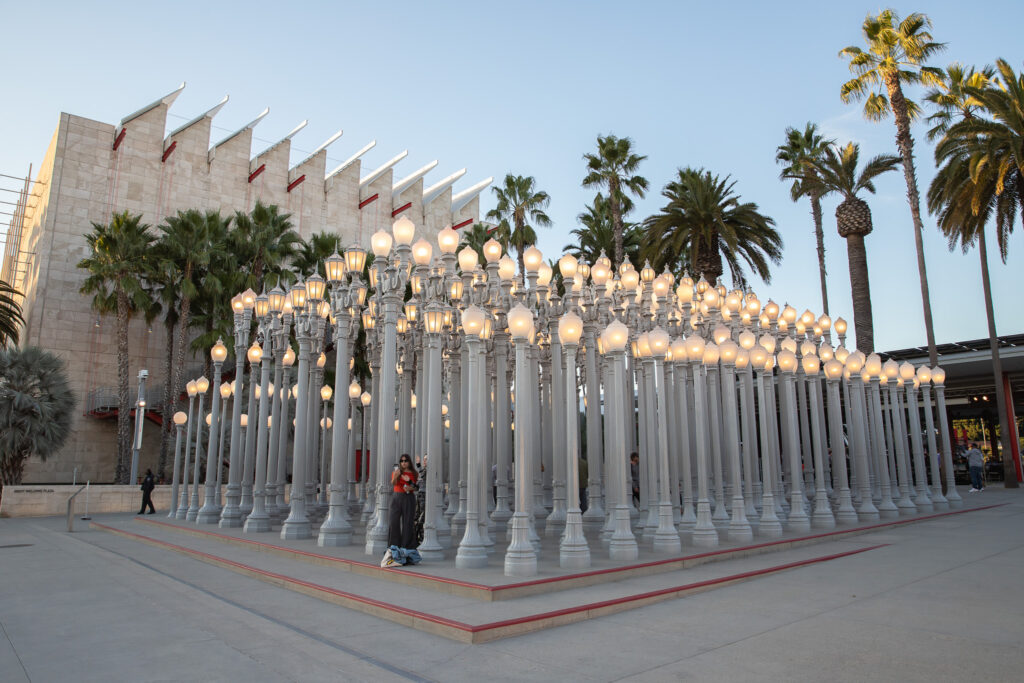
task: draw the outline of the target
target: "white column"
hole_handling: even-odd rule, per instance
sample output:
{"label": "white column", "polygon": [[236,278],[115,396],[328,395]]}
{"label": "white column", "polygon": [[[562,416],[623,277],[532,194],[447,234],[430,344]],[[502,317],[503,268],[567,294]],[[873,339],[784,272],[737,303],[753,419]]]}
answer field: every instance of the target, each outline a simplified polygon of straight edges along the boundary
{"label": "white column", "polygon": [[348,546],[351,542],[352,530],[347,511],[348,441],[351,437],[351,431],[348,427],[347,404],[349,381],[349,326],[351,321],[346,304],[346,295],[341,288],[335,288],[331,299],[335,310],[335,374],[333,424],[331,451],[329,512],[319,530],[317,542],[320,547]]}
{"label": "white column", "polygon": [[738,430],[738,417],[736,398],[736,384],[734,364],[737,351],[735,343],[727,340],[721,347],[722,357],[721,383],[722,417],[724,425],[725,451],[728,453],[732,492],[731,509],[731,517],[728,528],[728,537],[730,541],[749,542],[753,537],[752,529],[746,517],[741,476],[739,435]]}
{"label": "white column", "polygon": [[316,361],[312,359],[311,336],[314,323],[308,312],[298,314],[296,318],[296,336],[299,345],[298,360],[298,384],[292,466],[292,485],[290,491],[290,512],[281,529],[281,538],[291,540],[311,538],[311,525],[306,515],[306,482],[307,450],[309,423],[310,379],[310,365]]}
{"label": "white column", "polygon": [[195,396],[193,392],[189,397],[189,405],[188,416],[185,439],[185,447],[184,460],[182,464],[181,475],[181,490],[180,499],[174,515],[175,519],[185,519],[189,507],[188,478],[189,459],[190,453],[192,428],[194,423],[193,414]]}
{"label": "white column", "polygon": [[924,408],[930,470],[931,497],[935,510],[948,510],[950,506],[948,501],[942,494],[939,472],[938,450],[936,442],[931,397],[930,374],[929,381],[922,380],[922,400]]}
{"label": "white column", "polygon": [[532,380],[529,366],[527,335],[516,335],[514,347],[515,363],[515,427],[513,437],[514,441],[515,491],[516,504],[510,528],[510,543],[505,554],[504,573],[508,576],[534,576],[537,572],[537,559],[534,547],[530,540],[529,530],[532,501],[532,477],[529,451],[532,446],[532,431],[535,427],[531,424],[530,413],[531,400],[528,386]]}
{"label": "white column", "polygon": [[611,404],[606,406],[605,419],[612,419],[614,439],[608,444],[608,454],[610,465],[616,469],[617,499],[613,513],[615,522],[614,530],[609,540],[609,555],[612,560],[633,561],[637,559],[639,550],[630,526],[630,508],[631,498],[628,456],[629,438],[625,435],[630,424],[629,413],[633,410],[632,403],[626,404],[624,398],[633,392],[625,393],[623,386],[624,380],[627,375],[625,352],[621,349],[610,351],[609,373],[612,381],[610,391],[606,392],[606,401]]}
{"label": "white column", "polygon": [[[942,370],[942,380],[936,379],[935,384],[936,398],[944,466],[947,484],[945,497],[952,508],[959,508],[963,506],[963,500],[956,489],[955,478],[952,461],[952,450],[949,435],[949,430],[944,391],[944,383],[945,374]],[[933,373],[941,369],[935,368]]]}
{"label": "white column", "polygon": [[[842,379],[838,377],[828,379],[828,411],[830,428],[831,448],[833,455],[833,472],[836,476],[837,502],[836,521],[840,524],[855,524],[858,520],[857,513],[853,506],[848,479],[846,442],[844,438],[843,422],[839,383]],[[838,371],[841,376],[841,367]]]}

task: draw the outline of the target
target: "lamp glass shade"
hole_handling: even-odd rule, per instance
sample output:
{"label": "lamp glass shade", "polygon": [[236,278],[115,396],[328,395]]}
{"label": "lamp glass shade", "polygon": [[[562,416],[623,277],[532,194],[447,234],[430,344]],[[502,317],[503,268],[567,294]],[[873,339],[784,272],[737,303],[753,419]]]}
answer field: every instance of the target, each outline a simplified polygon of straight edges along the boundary
{"label": "lamp glass shade", "polygon": [[511,309],[507,315],[508,327],[510,333],[515,340],[520,341],[528,339],[533,333],[534,325],[534,314],[522,304],[518,304]]}
{"label": "lamp glass shade", "polygon": [[548,287],[553,276],[553,270],[550,265],[543,261],[538,269],[538,285],[542,287]]}
{"label": "lamp glass shade", "polygon": [[426,266],[430,263],[433,253],[433,246],[425,239],[421,237],[413,246],[413,260],[417,266]]}
{"label": "lamp glass shade", "polygon": [[492,237],[483,246],[484,258],[487,263],[493,263],[498,261],[502,254],[502,247],[500,243]]}
{"label": "lamp glass shade", "polygon": [[372,399],[371,394],[367,392],[363,392],[360,397],[360,401],[363,406],[367,408],[370,404]]}
{"label": "lamp glass shade", "polygon": [[457,279],[452,281],[449,294],[452,301],[460,301],[462,297],[464,289],[464,285],[462,281]]}
{"label": "lamp glass shade", "polygon": [[187,421],[187,414],[181,411],[179,411],[174,414],[173,419],[174,424],[179,426],[184,425]]}
{"label": "lamp glass shade", "polygon": [[449,224],[439,232],[437,236],[438,245],[442,254],[454,254],[457,250],[459,242],[459,237],[457,232]]}
{"label": "lamp glass shade", "polygon": [[946,373],[944,369],[936,365],[931,371],[931,377],[932,381],[935,386],[943,386],[946,378]]}
{"label": "lamp glass shade", "polygon": [[797,350],[797,344],[795,340],[791,338],[787,337],[781,341],[779,345],[782,350],[787,350],[795,354]]}
{"label": "lamp glass shade", "polygon": [[801,355],[811,355],[817,353],[817,347],[813,342],[804,340],[800,345],[800,351]]}
{"label": "lamp glass shade", "polygon": [[195,380],[191,380],[187,383],[186,388],[187,394],[190,398],[195,396],[198,392],[197,382]]}
{"label": "lamp glass shade", "polygon": [[645,283],[651,283],[656,276],[656,272],[650,265],[649,261],[645,261],[645,263],[640,272],[641,280]]}
{"label": "lamp glass shade", "polygon": [[286,292],[278,284],[267,295],[270,311],[275,314],[279,314],[283,311],[287,298]]}
{"label": "lamp glass shade", "polygon": [[536,272],[540,267],[541,263],[543,263],[543,254],[541,250],[534,245],[532,245],[523,251],[524,265],[528,272]]}
{"label": "lamp glass shade", "polygon": [[424,320],[427,332],[433,334],[438,334],[443,330],[444,324],[444,311],[437,309],[432,309],[425,312]]}
{"label": "lamp glass shade", "polygon": [[720,352],[719,348],[714,342],[705,344],[702,358],[704,365],[713,365],[718,363],[720,358]]}
{"label": "lamp glass shade", "polygon": [[326,282],[316,272],[305,282],[306,290],[306,294],[308,301],[315,305],[323,300],[326,287]]}
{"label": "lamp glass shade", "polygon": [[774,337],[768,334],[760,336],[759,345],[763,347],[769,354],[774,354],[776,347],[776,342]]}
{"label": "lamp glass shade", "polygon": [[865,360],[865,369],[872,377],[882,377],[882,362],[880,356],[875,353],[871,353]]}
{"label": "lamp glass shade", "polygon": [[209,388],[210,381],[204,376],[202,376],[196,380],[197,390],[199,394],[205,394]]}
{"label": "lamp glass shade", "polygon": [[794,352],[784,349],[778,353],[777,360],[779,367],[783,372],[794,373],[797,367],[797,359]]}
{"label": "lamp glass shade", "polygon": [[574,277],[577,271],[578,265],[577,259],[572,254],[564,254],[559,260],[558,264],[560,273],[564,279],[570,279]]}
{"label": "lamp glass shade", "polygon": [[720,302],[720,297],[718,291],[713,287],[709,287],[705,292],[703,296],[703,301],[710,309],[714,309],[718,307]]}
{"label": "lamp glass shade", "polygon": [[788,325],[792,325],[796,322],[797,318],[797,313],[796,309],[791,306],[787,304],[782,311],[782,318]]}
{"label": "lamp glass shade", "polygon": [[604,337],[604,345],[609,352],[622,352],[626,347],[629,340],[629,334],[628,329],[623,323],[616,319],[611,322],[605,329],[603,333]]}
{"label": "lamp glass shade", "polygon": [[219,392],[222,398],[225,399],[230,398],[232,391],[230,383],[226,382],[221,384],[219,388]]}
{"label": "lamp glass shade", "polygon": [[320,393],[322,400],[326,401],[330,400],[333,394],[332,388],[328,384],[321,387]]}
{"label": "lamp glass shade", "polygon": [[593,283],[598,286],[604,286],[611,274],[611,269],[600,260],[592,266],[590,275]]}
{"label": "lamp glass shade", "polygon": [[826,377],[831,380],[836,380],[842,377],[844,369],[843,364],[834,358],[825,362],[824,369]]}
{"label": "lamp glass shade", "polygon": [[750,362],[750,351],[740,348],[736,356],[735,364],[738,369],[743,369],[747,368]]}
{"label": "lamp glass shade", "polygon": [[578,344],[583,332],[583,320],[575,313],[570,311],[562,315],[559,320],[558,327],[559,340],[564,344]]}
{"label": "lamp glass shade", "polygon": [[737,355],[740,349],[736,343],[730,340],[726,340],[718,346],[720,358],[721,362],[725,365],[735,365]]}
{"label": "lamp glass shade", "polygon": [[899,367],[899,374],[900,378],[907,382],[908,382],[915,378],[916,372],[912,364],[908,362],[903,362]]}
{"label": "lamp glass shade", "polygon": [[926,364],[918,367],[916,375],[922,384],[927,384],[931,381],[932,377],[932,373],[930,368]]}
{"label": "lamp glass shade", "polygon": [[242,302],[241,293],[231,298],[230,303],[232,310],[235,314],[242,314],[244,310],[244,307]]}
{"label": "lamp glass shade", "polygon": [[669,334],[658,325],[649,333],[648,338],[651,353],[656,356],[664,356],[669,350],[671,342]]}
{"label": "lamp glass shade", "polygon": [[289,292],[289,302],[294,310],[301,312],[304,309],[307,295],[305,284],[300,279],[292,287]]}
{"label": "lamp glass shade", "polygon": [[360,245],[351,245],[345,252],[344,256],[346,263],[347,271],[354,276],[361,273],[365,264],[367,253]]}
{"label": "lamp glass shade", "polygon": [[[263,318],[269,313],[270,309],[269,297],[265,293],[258,296],[254,301],[254,307],[255,315],[259,318]],[[276,313],[280,311],[275,311]]]}
{"label": "lamp glass shade", "polygon": [[478,266],[478,255],[475,249],[469,246],[467,246],[458,252],[458,261],[460,269],[465,273],[470,273]]}
{"label": "lamp glass shade", "polygon": [[637,346],[637,355],[642,358],[646,358],[652,356],[652,349],[650,343],[650,335],[647,331],[638,336],[636,340]]}
{"label": "lamp glass shade", "polygon": [[211,359],[216,363],[221,363],[227,358],[227,349],[222,340],[218,339],[218,340],[211,350]]}
{"label": "lamp glass shade", "polygon": [[503,283],[511,280],[515,277],[516,267],[516,262],[507,255],[505,255],[498,261],[498,274],[499,278]]}
{"label": "lamp glass shade", "polygon": [[621,274],[621,282],[624,289],[628,292],[635,292],[640,283],[640,276],[635,269],[631,269]]}
{"label": "lamp glass shade", "polygon": [[725,307],[730,313],[734,314],[738,313],[742,305],[743,301],[741,292],[734,290],[725,297]]}
{"label": "lamp glass shade", "polygon": [[677,361],[682,361],[686,360],[688,355],[686,347],[685,340],[681,335],[672,341],[671,350],[673,359]]}
{"label": "lamp glass shade", "polygon": [[375,256],[379,258],[385,257],[390,253],[393,242],[393,238],[391,234],[383,229],[379,229],[371,238],[371,248]]}
{"label": "lamp glass shade", "polygon": [[283,357],[283,362],[285,366],[290,367],[293,365],[296,359],[296,355],[294,351],[291,347],[288,347]]}
{"label": "lamp glass shade", "polygon": [[757,346],[749,351],[750,362],[757,370],[762,368],[769,354],[762,346]]}
{"label": "lamp glass shade", "polygon": [[846,361],[850,353],[845,347],[841,346],[836,348],[834,356],[841,363],[845,364]]}
{"label": "lamp glass shade", "polygon": [[693,362],[702,360],[706,343],[699,335],[694,334],[686,338],[686,349],[688,358]]}
{"label": "lamp glass shade", "polygon": [[765,306],[764,312],[768,317],[770,321],[774,323],[778,318],[780,311],[779,305],[770,299]]}
{"label": "lamp glass shade", "polygon": [[863,367],[863,359],[859,352],[849,353],[845,362],[846,369],[853,375],[858,375]]}
{"label": "lamp glass shade", "polygon": [[738,341],[739,345],[742,349],[749,350],[753,349],[756,344],[756,337],[752,332],[745,330],[738,335]]}
{"label": "lamp glass shade", "polygon": [[731,333],[729,329],[722,325],[717,325],[712,332],[712,338],[716,344],[720,344],[731,338]]}
{"label": "lamp glass shade", "polygon": [[344,281],[345,273],[345,259],[335,251],[335,253],[328,257],[324,262],[327,280],[330,284],[335,285],[339,284]]}
{"label": "lamp glass shade", "polygon": [[473,304],[463,312],[462,319],[463,328],[466,334],[472,336],[478,336],[483,328],[486,315],[483,310]]}
{"label": "lamp glass shade", "polygon": [[392,231],[395,241],[398,245],[407,246],[411,245],[414,238],[416,229],[414,223],[406,215],[402,215],[392,224]]}
{"label": "lamp glass shade", "polygon": [[820,369],[821,364],[819,358],[813,354],[808,355],[804,355],[801,361],[803,369],[806,375],[812,377],[817,375]]}
{"label": "lamp glass shade", "polygon": [[833,326],[838,335],[845,335],[847,328],[847,323],[844,319],[840,317],[835,320]]}
{"label": "lamp glass shade", "polygon": [[261,362],[262,358],[262,348],[258,342],[254,342],[247,351],[247,358],[251,364],[257,364]]}

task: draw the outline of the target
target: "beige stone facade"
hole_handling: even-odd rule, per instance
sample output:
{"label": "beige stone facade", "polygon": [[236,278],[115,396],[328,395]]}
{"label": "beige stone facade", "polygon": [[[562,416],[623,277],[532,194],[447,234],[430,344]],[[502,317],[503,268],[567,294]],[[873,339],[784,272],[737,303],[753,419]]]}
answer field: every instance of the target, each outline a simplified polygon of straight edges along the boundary
{"label": "beige stone facade", "polygon": [[[452,196],[452,181],[425,188],[421,177],[393,196],[394,166],[363,171],[358,157],[328,173],[326,145],[291,167],[291,136],[253,154],[253,128],[260,119],[219,141],[211,141],[211,123],[220,105],[167,134],[167,116],[177,91],[113,125],[63,113],[32,185],[32,201],[24,219],[20,243],[7,246],[20,251],[12,256],[27,265],[15,284],[24,294],[24,345],[39,345],[65,358],[79,405],[71,437],[64,449],[46,462],[31,461],[26,468],[25,482],[69,483],[76,467],[78,480],[111,481],[115,473],[115,419],[99,419],[87,414],[87,395],[98,388],[116,386],[115,320],[96,317],[88,298],[78,292],[85,276],[76,264],[89,253],[84,234],[91,230],[91,222],[106,223],[113,212],[128,210],[155,227],[168,215],[185,208],[218,209],[225,214],[251,209],[258,199],[290,213],[296,230],[305,239],[320,231],[337,232],[345,243],[358,242],[368,248],[370,236],[379,228],[389,228],[399,208],[417,224],[419,233],[430,238],[447,224],[468,225],[479,218],[479,194],[489,179]],[[163,383],[164,334],[158,324],[152,331],[138,318],[130,325],[131,377],[148,368],[151,397]],[[155,466],[158,453],[159,426],[147,422],[140,471]],[[198,357],[186,366],[198,366]]]}

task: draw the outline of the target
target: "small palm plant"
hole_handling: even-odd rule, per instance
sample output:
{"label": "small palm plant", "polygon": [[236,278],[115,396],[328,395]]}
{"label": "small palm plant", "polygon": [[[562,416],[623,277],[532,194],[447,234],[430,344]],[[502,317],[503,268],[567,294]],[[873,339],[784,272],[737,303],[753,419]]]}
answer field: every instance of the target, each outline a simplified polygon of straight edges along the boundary
{"label": "small palm plant", "polygon": [[25,323],[22,313],[22,308],[16,298],[20,293],[6,282],[0,280],[0,349],[9,343],[18,344],[20,328]]}
{"label": "small palm plant", "polygon": [[21,482],[26,461],[32,456],[44,460],[62,447],[70,432],[73,411],[76,401],[68,382],[64,360],[37,347],[0,349],[0,488]]}

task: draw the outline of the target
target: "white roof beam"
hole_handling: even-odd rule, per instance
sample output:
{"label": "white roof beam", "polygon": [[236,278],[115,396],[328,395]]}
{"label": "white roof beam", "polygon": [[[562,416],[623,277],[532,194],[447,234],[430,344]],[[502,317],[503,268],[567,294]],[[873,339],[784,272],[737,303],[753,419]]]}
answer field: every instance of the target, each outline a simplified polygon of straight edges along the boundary
{"label": "white roof beam", "polygon": [[217,148],[240,134],[255,127],[259,122],[269,114],[270,108],[266,107],[256,118],[242,127],[227,136],[217,143],[209,150],[208,157],[208,163],[213,161]]}
{"label": "white roof beam", "polygon": [[123,118],[115,130],[115,138],[121,131],[128,122],[146,113],[161,104],[165,104],[169,107],[176,99],[187,84],[183,81],[175,90],[132,113]]}
{"label": "white roof beam", "polygon": [[334,169],[326,174],[325,180],[332,177],[346,168],[357,160],[376,145],[376,141],[373,140],[347,159]]}
{"label": "white roof beam", "polygon": [[423,196],[424,205],[432,200],[438,195],[457,181],[467,172],[466,167],[448,176],[429,187],[424,189]]}
{"label": "white roof beam", "polygon": [[452,211],[456,211],[464,206],[493,182],[493,177],[489,177],[474,185],[452,196]]}
{"label": "white roof beam", "polygon": [[395,183],[392,189],[392,195],[395,196],[402,192],[438,165],[438,161],[434,160]]}
{"label": "white roof beam", "polygon": [[370,184],[381,176],[388,170],[408,155],[408,150],[405,150],[374,171],[360,179],[360,188]]}
{"label": "white roof beam", "polygon": [[202,113],[170,132],[166,137],[164,142],[165,147],[171,137],[208,117],[213,118],[226,104],[229,100],[229,95],[225,95],[216,105]]}

